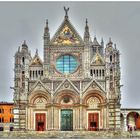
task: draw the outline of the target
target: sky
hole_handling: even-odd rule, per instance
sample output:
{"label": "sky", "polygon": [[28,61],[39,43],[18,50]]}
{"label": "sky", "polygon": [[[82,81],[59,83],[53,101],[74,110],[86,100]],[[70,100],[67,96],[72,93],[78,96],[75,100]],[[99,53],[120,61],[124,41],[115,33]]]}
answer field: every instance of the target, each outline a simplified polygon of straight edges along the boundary
{"label": "sky", "polygon": [[140,56],[140,2],[70,2],[66,1],[60,2],[0,2],[0,80],[0,101],[12,102],[13,98],[13,90],[9,88],[14,86],[14,56],[19,46],[21,46],[24,40],[26,40],[28,46],[31,51],[32,56],[34,56],[36,48],[38,49],[40,57],[41,57],[43,61],[43,34],[46,18],[49,22],[50,33],[51,37],[53,36],[63,20],[65,15],[63,7],[65,6],[70,8],[69,13],[69,18],[71,22],[83,39],[85,23],[87,17],[91,36],[93,41],[95,34],[99,43],[103,37],[105,45],[111,36],[112,41],[117,44],[117,48],[120,50],[121,72],[121,85],[124,85],[121,88],[121,108],[140,108],[140,62],[139,64]]}

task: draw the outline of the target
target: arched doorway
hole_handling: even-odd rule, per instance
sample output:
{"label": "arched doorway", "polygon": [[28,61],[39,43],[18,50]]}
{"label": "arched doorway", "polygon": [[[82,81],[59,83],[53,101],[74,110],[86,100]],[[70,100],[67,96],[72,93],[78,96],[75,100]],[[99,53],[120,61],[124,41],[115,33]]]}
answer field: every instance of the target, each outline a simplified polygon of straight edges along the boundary
{"label": "arched doorway", "polygon": [[27,120],[28,118],[28,126],[27,126],[29,130],[42,131],[46,131],[48,126],[48,117],[49,115],[47,106],[49,105],[50,101],[50,96],[46,93],[42,91],[37,91],[33,93],[29,96],[29,102],[28,115]]}
{"label": "arched doorway", "polygon": [[86,115],[85,118],[86,116],[86,127],[88,131],[98,131],[100,129],[106,128],[106,123],[107,119],[106,119],[107,117],[106,116],[107,112],[105,104],[105,98],[100,91],[96,90],[94,90],[87,92],[84,96],[83,101],[86,105],[87,106],[85,111]]}
{"label": "arched doorway", "polygon": [[100,102],[100,100],[96,97],[93,96],[91,97],[87,100],[88,108],[90,109],[94,109],[87,112],[89,113],[87,114],[88,116],[88,130],[91,131],[95,131],[99,129],[99,120],[100,112],[98,106]]}
{"label": "arched doorway", "polygon": [[129,114],[128,112],[127,119],[127,123],[128,131],[131,130],[129,131],[140,129],[140,124],[139,120],[140,122],[139,117],[139,113],[135,112],[130,112]]}
{"label": "arched doorway", "polygon": [[[79,98],[78,94],[73,91],[69,90],[63,90],[59,92],[55,95],[54,100],[54,104],[56,105],[55,109],[57,108],[59,111],[59,119],[55,118],[58,120],[57,123],[55,119],[55,121],[57,124],[59,120],[59,129],[62,131],[71,131],[75,129],[76,129],[76,127],[80,127],[77,125],[79,121],[79,111],[78,107],[76,107],[79,100]],[[77,128],[77,130],[78,129],[80,128]]]}

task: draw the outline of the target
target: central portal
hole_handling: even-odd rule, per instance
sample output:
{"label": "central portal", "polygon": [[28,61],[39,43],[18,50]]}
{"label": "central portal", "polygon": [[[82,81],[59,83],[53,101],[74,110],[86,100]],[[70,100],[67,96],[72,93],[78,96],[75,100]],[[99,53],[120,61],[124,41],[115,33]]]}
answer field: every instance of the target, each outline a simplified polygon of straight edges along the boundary
{"label": "central portal", "polygon": [[69,109],[65,109],[61,110],[61,130],[64,131],[72,131],[73,129],[73,110]]}

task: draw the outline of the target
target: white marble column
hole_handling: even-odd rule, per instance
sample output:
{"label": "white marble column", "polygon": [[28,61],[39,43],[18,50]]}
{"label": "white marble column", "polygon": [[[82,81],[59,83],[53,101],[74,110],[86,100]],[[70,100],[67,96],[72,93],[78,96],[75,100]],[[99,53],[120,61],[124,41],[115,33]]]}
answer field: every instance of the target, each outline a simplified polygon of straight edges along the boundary
{"label": "white marble column", "polygon": [[124,118],[124,123],[123,130],[126,131],[127,131],[127,114],[123,114]]}

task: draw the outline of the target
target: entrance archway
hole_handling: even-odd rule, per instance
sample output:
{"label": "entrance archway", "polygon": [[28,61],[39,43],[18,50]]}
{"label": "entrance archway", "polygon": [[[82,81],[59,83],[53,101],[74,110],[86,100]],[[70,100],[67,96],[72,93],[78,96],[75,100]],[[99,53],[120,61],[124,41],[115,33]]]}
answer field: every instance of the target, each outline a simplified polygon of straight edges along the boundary
{"label": "entrance archway", "polygon": [[50,117],[48,111],[48,109],[46,108],[49,103],[50,105],[50,95],[47,93],[42,91],[38,91],[38,90],[29,95],[28,101],[29,100],[28,116],[27,120],[28,118],[28,124],[27,126],[29,130],[41,131],[45,131],[49,129],[48,124],[48,120]]}
{"label": "entrance archway", "polygon": [[86,116],[85,116],[87,120],[86,124],[87,130],[92,131],[96,131],[103,128],[106,128],[106,106],[103,105],[105,105],[106,97],[104,97],[102,93],[101,92],[101,91],[96,90],[93,90],[89,91],[85,94],[83,99],[83,103],[85,103],[87,107],[86,108]]}
{"label": "entrance archway", "polygon": [[139,129],[140,125],[139,127],[140,124],[138,123],[139,121],[139,114],[136,112],[130,112],[129,114],[128,112],[127,118],[127,122],[128,130],[134,130]]}

